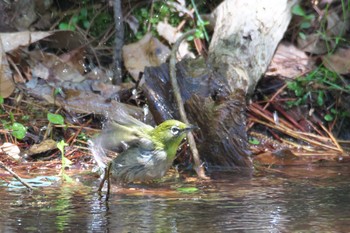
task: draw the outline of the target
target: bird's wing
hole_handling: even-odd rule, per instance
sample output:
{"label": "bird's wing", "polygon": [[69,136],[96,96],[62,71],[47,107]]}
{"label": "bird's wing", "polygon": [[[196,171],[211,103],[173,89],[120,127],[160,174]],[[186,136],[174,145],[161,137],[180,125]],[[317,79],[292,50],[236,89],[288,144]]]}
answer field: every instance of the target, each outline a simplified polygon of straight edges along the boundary
{"label": "bird's wing", "polygon": [[89,144],[94,157],[100,167],[105,167],[107,163],[111,160],[108,156],[108,151],[121,152],[118,149],[135,145],[144,144],[140,141],[146,139],[144,140],[151,142],[149,132],[153,130],[153,127],[143,123],[132,117],[128,116],[122,121],[109,121],[105,126],[101,133],[95,138],[90,141]]}

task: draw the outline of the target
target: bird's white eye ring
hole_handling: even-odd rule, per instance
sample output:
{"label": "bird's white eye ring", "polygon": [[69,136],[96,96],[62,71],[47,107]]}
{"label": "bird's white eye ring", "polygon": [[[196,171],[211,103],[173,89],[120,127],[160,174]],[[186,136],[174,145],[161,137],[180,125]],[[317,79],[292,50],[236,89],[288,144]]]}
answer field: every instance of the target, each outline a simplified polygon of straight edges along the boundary
{"label": "bird's white eye ring", "polygon": [[172,126],[171,129],[171,133],[174,135],[179,135],[180,131],[180,129],[176,126]]}

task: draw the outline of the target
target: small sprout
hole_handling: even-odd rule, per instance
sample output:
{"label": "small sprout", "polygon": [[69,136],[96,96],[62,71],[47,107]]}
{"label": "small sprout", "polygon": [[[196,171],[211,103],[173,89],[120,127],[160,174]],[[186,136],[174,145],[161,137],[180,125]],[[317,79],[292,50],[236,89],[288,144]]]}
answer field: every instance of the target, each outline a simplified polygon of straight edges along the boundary
{"label": "small sprout", "polygon": [[254,138],[250,138],[249,141],[249,143],[255,145],[259,145],[260,143],[260,141],[258,139]]}
{"label": "small sprout", "polygon": [[18,139],[22,139],[26,136],[27,130],[27,128],[23,125],[20,123],[14,122],[10,128],[12,130],[11,134],[16,138]]}
{"label": "small sprout", "polygon": [[320,106],[324,105],[324,92],[323,91],[319,91],[318,94],[317,100],[317,104]]}
{"label": "small sprout", "polygon": [[63,116],[58,114],[48,113],[47,116],[48,121],[52,123],[53,124],[62,125],[64,124],[64,120]]}
{"label": "small sprout", "polygon": [[330,114],[326,114],[324,117],[325,120],[327,121],[331,121],[335,118]]}

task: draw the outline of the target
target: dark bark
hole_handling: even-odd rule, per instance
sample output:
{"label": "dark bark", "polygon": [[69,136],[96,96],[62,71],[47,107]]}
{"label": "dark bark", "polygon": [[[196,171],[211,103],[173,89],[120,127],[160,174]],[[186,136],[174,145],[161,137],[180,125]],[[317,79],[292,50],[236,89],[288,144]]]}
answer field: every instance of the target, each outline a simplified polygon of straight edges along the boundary
{"label": "dark bark", "polygon": [[[216,73],[212,72],[202,60],[185,60],[177,64],[177,76],[182,96],[189,120],[192,124],[196,124],[201,128],[201,132],[197,136],[198,147],[201,159],[206,162],[209,167],[251,167],[245,127],[245,99],[243,91],[230,92],[225,78]],[[171,88],[168,65],[164,64],[159,67],[146,68],[144,76],[145,78],[145,84],[143,88],[146,96],[152,113],[158,123],[171,118],[179,119],[179,113],[174,107],[174,97]]]}

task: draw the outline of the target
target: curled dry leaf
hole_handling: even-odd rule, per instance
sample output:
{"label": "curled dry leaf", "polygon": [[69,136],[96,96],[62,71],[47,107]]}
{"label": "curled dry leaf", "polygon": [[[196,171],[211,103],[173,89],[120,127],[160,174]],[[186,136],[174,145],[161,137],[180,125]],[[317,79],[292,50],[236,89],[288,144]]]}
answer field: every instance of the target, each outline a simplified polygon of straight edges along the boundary
{"label": "curled dry leaf", "polygon": [[139,74],[141,72],[143,72],[145,67],[155,66],[159,66],[161,64],[165,62],[170,53],[169,48],[163,44],[157,39],[155,38],[149,33],[144,36],[141,40],[135,43],[130,44],[123,47],[123,57],[125,66],[128,71],[134,79],[134,80],[138,80]]}
{"label": "curled dry leaf", "polygon": [[51,139],[48,139],[41,142],[42,143],[32,145],[30,149],[26,151],[26,153],[29,157],[30,156],[42,153],[55,149],[57,149],[57,142]]}
{"label": "curled dry leaf", "polygon": [[[157,31],[159,34],[161,36],[168,41],[169,44],[174,44],[176,41],[183,33],[178,31],[177,28],[174,27],[166,22],[159,22],[157,26]],[[193,58],[194,58],[194,54],[189,51],[189,44],[185,41],[183,41],[180,45],[177,53],[179,61],[180,60],[187,55],[188,55]]]}
{"label": "curled dry leaf", "polygon": [[22,158],[18,155],[20,154],[20,150],[18,146],[14,144],[6,142],[4,144],[0,146],[0,151],[5,153],[5,154],[9,156],[13,159],[15,160],[19,160]]}

